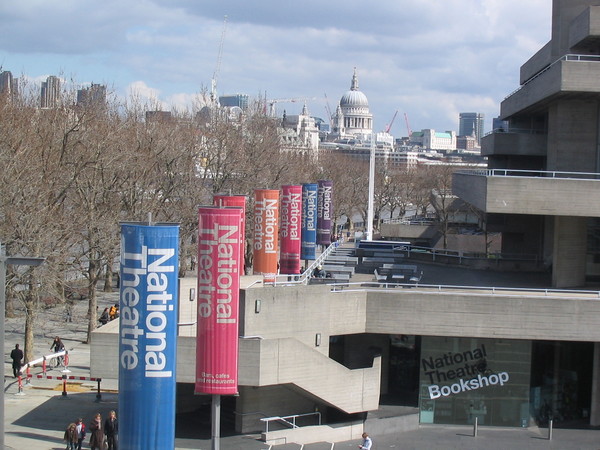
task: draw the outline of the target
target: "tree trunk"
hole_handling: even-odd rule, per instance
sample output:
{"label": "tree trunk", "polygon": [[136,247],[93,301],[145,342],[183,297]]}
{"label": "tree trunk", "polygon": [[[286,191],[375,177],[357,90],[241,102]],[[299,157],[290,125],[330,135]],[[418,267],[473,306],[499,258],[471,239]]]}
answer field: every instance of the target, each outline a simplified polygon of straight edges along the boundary
{"label": "tree trunk", "polygon": [[[13,286],[13,283],[8,282],[5,291],[5,317],[11,318],[15,317],[14,306],[14,300],[15,294]],[[13,269],[9,264],[6,269],[7,273],[7,278],[9,281],[12,277],[11,274]]]}
{"label": "tree trunk", "polygon": [[35,359],[34,350],[34,331],[35,323],[36,307],[34,299],[34,295],[30,292],[28,292],[25,302],[25,309],[26,313],[25,324],[24,355],[24,363]]}
{"label": "tree trunk", "polygon": [[105,278],[105,279],[103,291],[108,293],[113,292],[112,286],[113,282],[113,273],[109,263],[106,265]]}
{"label": "tree trunk", "polygon": [[97,326],[98,320],[98,310],[96,294],[96,288],[98,281],[98,277],[99,265],[99,261],[90,259],[88,269],[88,296],[89,300],[88,305],[88,326],[86,344],[91,343],[91,334]]}

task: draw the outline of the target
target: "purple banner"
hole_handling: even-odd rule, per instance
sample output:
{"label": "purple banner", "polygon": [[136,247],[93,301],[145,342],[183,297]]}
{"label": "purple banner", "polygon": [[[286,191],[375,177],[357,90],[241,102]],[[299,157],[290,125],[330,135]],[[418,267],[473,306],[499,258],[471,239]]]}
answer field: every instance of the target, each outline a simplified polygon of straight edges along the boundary
{"label": "purple banner", "polygon": [[317,244],[322,245],[330,245],[331,241],[333,217],[333,182],[328,180],[319,180],[318,183],[317,223]]}

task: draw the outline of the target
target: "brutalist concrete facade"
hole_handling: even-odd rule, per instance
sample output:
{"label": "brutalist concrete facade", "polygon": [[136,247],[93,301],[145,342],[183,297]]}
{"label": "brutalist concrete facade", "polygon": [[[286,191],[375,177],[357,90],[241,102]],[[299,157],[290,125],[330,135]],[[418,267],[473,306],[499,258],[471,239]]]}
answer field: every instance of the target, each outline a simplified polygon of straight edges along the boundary
{"label": "brutalist concrete facade", "polygon": [[597,273],[599,256],[590,254],[587,238],[591,218],[600,217],[600,127],[600,6],[591,1],[575,0],[553,0],[552,40],[521,67],[521,87],[502,102],[500,117],[509,122],[509,131],[497,131],[485,137],[482,144],[482,152],[489,157],[489,172],[455,175],[454,192],[487,214],[487,229],[503,232],[503,253],[533,253],[544,261],[553,274],[553,285],[559,288],[583,286],[591,273]]}

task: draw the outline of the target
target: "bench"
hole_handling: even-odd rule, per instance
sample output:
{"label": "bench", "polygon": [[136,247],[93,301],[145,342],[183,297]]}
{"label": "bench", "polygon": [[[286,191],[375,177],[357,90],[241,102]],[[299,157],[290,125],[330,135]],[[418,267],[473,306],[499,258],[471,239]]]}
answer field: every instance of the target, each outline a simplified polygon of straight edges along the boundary
{"label": "bench", "polygon": [[342,274],[348,274],[352,275],[355,271],[354,267],[350,266],[328,265],[324,265],[323,268],[324,269],[326,273],[330,273],[335,274],[335,273]]}
{"label": "bench", "polygon": [[367,256],[365,257],[364,257],[362,262],[368,264],[376,264],[378,265],[386,263],[395,263],[395,258],[393,257],[375,257]]}

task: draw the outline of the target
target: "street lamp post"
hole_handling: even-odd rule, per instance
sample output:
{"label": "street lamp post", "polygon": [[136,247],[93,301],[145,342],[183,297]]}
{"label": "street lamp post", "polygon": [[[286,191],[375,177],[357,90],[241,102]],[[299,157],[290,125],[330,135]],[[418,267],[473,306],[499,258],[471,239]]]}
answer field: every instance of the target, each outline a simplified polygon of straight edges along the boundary
{"label": "street lamp post", "polygon": [[[6,276],[6,265],[13,265],[38,266],[45,262],[45,258],[25,257],[8,257],[3,254],[2,247],[0,244],[0,311],[2,315],[2,320],[0,320],[0,347],[4,353],[5,341],[5,298]],[[0,413],[0,449],[5,449],[4,436],[4,386],[0,391],[0,398],[1,402]]]}
{"label": "street lamp post", "polygon": [[367,215],[366,240],[370,242],[373,238],[374,203],[375,172],[375,161],[376,157],[375,150],[375,135],[374,130],[371,135],[369,169],[368,203]]}

